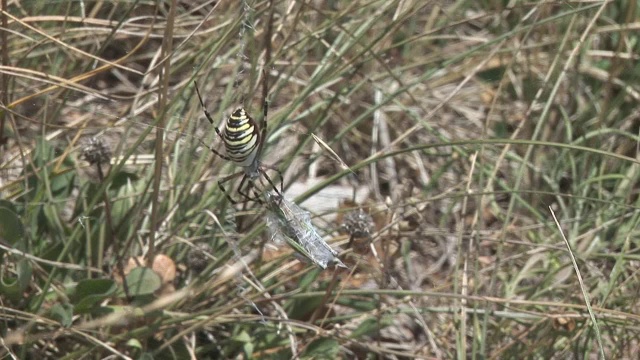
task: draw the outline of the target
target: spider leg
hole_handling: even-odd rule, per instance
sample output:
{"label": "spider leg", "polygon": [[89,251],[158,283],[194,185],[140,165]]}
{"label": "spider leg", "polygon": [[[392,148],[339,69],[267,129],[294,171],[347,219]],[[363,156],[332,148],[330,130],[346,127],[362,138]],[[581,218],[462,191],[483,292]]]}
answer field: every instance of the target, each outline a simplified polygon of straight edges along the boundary
{"label": "spider leg", "polygon": [[[261,143],[258,149],[258,156],[260,156],[262,152],[262,149],[266,142],[267,125],[268,111],[269,106],[268,97],[268,75],[264,68],[262,69],[263,76],[263,91],[262,95],[263,99],[263,115],[261,123],[261,133],[260,137]],[[283,180],[283,176],[281,172],[275,166],[265,165],[261,164],[262,167],[267,168],[275,171],[279,174],[280,178],[280,191],[278,191],[277,187],[271,179],[263,168],[259,169],[259,171],[264,178],[266,178],[268,182],[273,189],[277,193],[282,197],[282,193],[284,192]],[[264,185],[261,178],[261,183]]]}
{"label": "spider leg", "polygon": [[253,192],[255,199],[257,199],[257,200],[261,205],[262,203],[263,202],[259,199],[259,195],[254,189]]}
{"label": "spider leg", "polygon": [[197,83],[194,79],[194,82],[196,93],[204,113],[209,122],[210,122],[213,126],[214,122],[204,103],[203,98],[202,98],[197,85]]}
{"label": "spider leg", "polygon": [[[243,196],[248,200],[257,202],[259,204],[263,204],[262,200],[260,198],[259,190],[255,183],[251,180],[247,181],[248,182],[246,192],[242,193]],[[251,191],[253,193],[253,197],[249,196]]]}
{"label": "spider leg", "polygon": [[225,155],[219,152],[206,144],[201,140],[199,138],[200,143],[213,153],[219,157],[227,161],[233,161],[232,159]]}
{"label": "spider leg", "polygon": [[[253,180],[245,176],[241,182],[241,183],[238,189],[238,192],[249,201],[254,201],[260,204],[264,204],[260,198],[259,190]],[[243,184],[245,180],[247,180],[247,184],[246,191],[241,191],[242,189]],[[250,194],[252,192],[254,197],[251,197]]]}
{"label": "spider leg", "polygon": [[[221,189],[226,196],[229,201],[233,204],[237,204],[237,202],[231,198],[231,197],[225,188],[223,184],[233,179],[245,174],[244,171],[241,171],[227,176],[219,180],[218,183],[219,188]],[[242,186],[245,180],[246,176],[244,176],[241,182],[240,186]],[[241,195],[242,194],[239,189],[238,191]]]}
{"label": "spider leg", "polygon": [[[197,83],[194,79],[194,82],[196,93],[204,113],[208,121],[214,126],[214,122],[204,103],[203,98],[202,98],[197,85]],[[214,129],[219,137],[224,140],[223,136],[220,130],[216,127]]]}
{"label": "spider leg", "polygon": [[241,180],[241,181],[238,187],[237,192],[244,198],[249,201],[253,200],[250,196],[248,192],[244,192],[243,189],[245,185],[245,183],[248,183],[247,188],[247,190],[250,190],[253,186],[253,184],[246,174],[245,175]]}
{"label": "spider leg", "polygon": [[[278,173],[278,174],[280,178],[280,188],[279,195],[282,196],[283,191],[284,193],[283,186],[283,175],[280,170],[276,167],[271,165],[261,164],[262,167],[265,168],[272,170]],[[277,188],[271,180],[264,169],[263,168],[262,172],[267,180],[268,180],[271,186],[273,187],[274,191],[278,192]]]}
{"label": "spider leg", "polygon": [[262,95],[263,99],[263,117],[261,123],[261,140],[266,141],[267,120],[268,108],[269,107],[268,102],[268,77],[267,72],[262,68],[263,76],[263,91]]}
{"label": "spider leg", "polygon": [[257,123],[258,128],[260,131],[259,138],[259,142],[257,148],[257,157],[260,158],[262,153],[262,151],[266,141],[267,129],[268,100],[267,101],[268,83],[267,85],[268,80],[266,71],[263,68],[262,72],[263,76],[263,92],[262,96],[263,96],[262,100],[263,104],[263,115],[259,125]]}
{"label": "spider leg", "polygon": [[[196,93],[204,113],[208,121],[214,126],[214,122],[212,118],[205,105],[198,88],[196,80],[194,82]],[[219,152],[203,142],[202,140],[198,139],[202,145],[206,147],[213,153],[223,159],[229,161],[233,161],[231,158]],[[216,133],[220,139],[224,142],[224,138],[222,132],[216,127],[214,127]]]}

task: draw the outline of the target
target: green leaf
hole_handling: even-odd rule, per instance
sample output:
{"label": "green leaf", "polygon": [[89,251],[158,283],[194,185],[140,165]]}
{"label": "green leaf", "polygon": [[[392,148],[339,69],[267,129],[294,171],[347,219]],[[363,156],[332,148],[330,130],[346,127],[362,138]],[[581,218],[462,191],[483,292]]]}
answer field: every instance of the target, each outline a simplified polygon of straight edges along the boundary
{"label": "green leaf", "polygon": [[369,311],[373,311],[376,307],[376,302],[372,301],[372,299],[368,297],[358,298],[354,298],[342,297],[337,299],[337,304],[346,306],[358,311],[363,311],[361,312]]}
{"label": "green leaf", "polygon": [[128,340],[126,344],[130,347],[140,350],[143,348],[141,343],[138,339],[134,338],[132,338]]}
{"label": "green leaf", "polygon": [[22,297],[23,292],[27,289],[31,281],[32,269],[31,264],[26,260],[24,259],[17,262],[16,276],[8,276],[0,278],[0,294],[1,294],[14,301],[19,301]]}
{"label": "green leaf", "polygon": [[21,292],[25,291],[31,283],[32,277],[32,268],[31,264],[28,260],[24,259],[17,262],[18,278],[18,285]]}
{"label": "green leaf", "polygon": [[[30,166],[26,168],[25,175],[27,175],[28,188],[37,191],[29,193],[28,198],[33,201],[37,193],[44,190],[46,181],[49,183],[48,189],[51,190],[51,195],[60,198],[66,198],[70,194],[74,187],[75,172],[69,171],[54,172],[54,169],[58,170],[52,162],[56,158],[57,154],[62,154],[62,151],[57,151],[55,147],[48,141],[40,136],[37,142],[32,163],[34,167]],[[62,164],[69,169],[74,168],[74,161],[67,155],[63,160]]]}
{"label": "green leaf", "polygon": [[24,228],[19,216],[15,207],[11,202],[4,200],[0,200],[0,238],[11,245],[13,245],[19,241],[24,235]]}
{"label": "green leaf", "polygon": [[138,360],[154,360],[154,358],[152,354],[147,352],[143,353],[138,357]]}
{"label": "green leaf", "polygon": [[119,189],[119,188],[128,184],[136,181],[139,180],[139,176],[137,174],[129,172],[123,171],[121,171],[116,174],[113,177],[112,181],[110,185],[110,189]]}
{"label": "green leaf", "polygon": [[384,317],[378,321],[378,319],[373,317],[364,320],[350,335],[349,337],[355,339],[365,335],[375,334],[380,329],[390,325],[392,321],[392,317]]}
{"label": "green leaf", "polygon": [[[57,174],[51,174],[50,183],[51,188],[51,192],[54,197],[61,198],[65,198],[70,195],[74,187],[75,183],[75,179],[74,172],[69,171],[69,172]],[[64,163],[68,163],[65,160]]]}
{"label": "green leaf", "polygon": [[243,350],[247,357],[248,358],[252,358],[252,355],[255,347],[252,342],[247,342],[243,344]]}
{"label": "green leaf", "polygon": [[68,327],[72,325],[73,310],[73,306],[69,304],[63,304],[57,303],[52,306],[50,310],[51,318],[61,323],[64,327]]}
{"label": "green leaf", "polygon": [[98,303],[111,296],[116,290],[116,285],[112,280],[106,279],[91,279],[82,281],[76,286],[75,293],[70,297],[75,304],[75,311],[79,314],[88,312]]}
{"label": "green leaf", "polygon": [[[136,267],[126,277],[127,286],[130,296],[135,296],[151,295],[162,286],[161,279],[151,268],[141,267]],[[118,293],[119,296],[125,296],[123,287],[121,286]]]}
{"label": "green leaf", "polygon": [[334,339],[330,338],[321,338],[314,341],[308,345],[305,351],[301,356],[302,359],[312,359],[316,360],[323,359],[334,359],[338,358],[338,354],[340,349],[340,343]]}
{"label": "green leaf", "polygon": [[82,299],[88,296],[99,295],[108,296],[112,293],[115,284],[113,280],[107,279],[91,279],[85,280],[79,282],[76,287],[74,296],[78,299]]}
{"label": "green leaf", "polygon": [[245,343],[251,341],[251,337],[250,336],[246,331],[243,331],[238,334],[234,336],[233,335],[233,340],[236,341]]}
{"label": "green leaf", "polygon": [[66,224],[64,220],[60,218],[62,212],[58,205],[50,203],[45,203],[42,208],[42,214],[44,217],[45,224],[48,233],[53,232],[59,234],[63,234],[67,233],[66,228]]}
{"label": "green leaf", "polygon": [[320,269],[312,269],[314,270],[310,271],[303,276],[300,280],[298,284],[298,289],[302,290],[306,290],[307,289],[316,282],[318,277],[321,272]]}
{"label": "green leaf", "polygon": [[295,319],[305,319],[315,311],[322,302],[322,296],[318,296],[314,297],[309,297],[302,299],[295,299],[290,303],[285,306],[289,309],[287,312],[290,318]]}

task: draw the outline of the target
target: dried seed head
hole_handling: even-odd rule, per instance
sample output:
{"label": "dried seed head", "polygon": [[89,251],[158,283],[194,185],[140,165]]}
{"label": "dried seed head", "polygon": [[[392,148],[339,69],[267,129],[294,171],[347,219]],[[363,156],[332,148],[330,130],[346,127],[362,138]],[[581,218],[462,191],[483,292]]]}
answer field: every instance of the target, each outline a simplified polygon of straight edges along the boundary
{"label": "dried seed head", "polygon": [[349,212],[345,215],[343,223],[340,228],[342,229],[351,236],[355,238],[366,238],[370,237],[373,227],[373,218],[369,214],[360,209]]}
{"label": "dried seed head", "polygon": [[207,253],[210,253],[212,249],[210,245],[206,243],[201,243],[190,249],[188,253],[187,260],[187,264],[189,269],[195,274],[202,272],[209,264],[211,260]]}
{"label": "dried seed head", "polygon": [[90,139],[88,144],[83,148],[82,153],[82,157],[86,160],[92,165],[99,164],[109,164],[111,157],[111,152],[108,146],[104,142],[101,138],[94,138],[96,137]]}

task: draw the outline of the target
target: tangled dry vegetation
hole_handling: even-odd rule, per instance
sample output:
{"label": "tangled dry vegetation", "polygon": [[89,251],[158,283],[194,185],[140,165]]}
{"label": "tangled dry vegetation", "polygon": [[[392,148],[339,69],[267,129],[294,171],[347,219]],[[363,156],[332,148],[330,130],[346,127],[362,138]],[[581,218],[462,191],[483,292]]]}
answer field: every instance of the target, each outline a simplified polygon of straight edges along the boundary
{"label": "tangled dry vegetation", "polygon": [[[638,195],[638,12],[635,1],[560,2],[338,1],[32,2],[2,0],[0,147],[0,354],[14,358],[151,358],[164,359],[327,358],[634,358],[638,350]],[[213,119],[221,124],[239,104],[261,120],[265,76],[267,81],[268,129],[262,161],[282,171],[286,197],[311,212],[313,225],[348,268],[320,269],[274,243],[265,228],[265,206],[253,200],[232,206],[215,182],[239,168],[213,154],[207,147],[224,151],[195,94],[194,80]]]}

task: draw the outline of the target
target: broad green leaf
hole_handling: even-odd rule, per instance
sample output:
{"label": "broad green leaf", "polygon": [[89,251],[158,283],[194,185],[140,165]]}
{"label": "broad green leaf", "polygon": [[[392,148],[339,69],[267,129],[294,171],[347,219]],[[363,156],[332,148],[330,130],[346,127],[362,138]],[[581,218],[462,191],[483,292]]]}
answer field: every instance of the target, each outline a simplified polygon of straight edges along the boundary
{"label": "broad green leaf", "polygon": [[25,259],[24,259],[17,262],[16,271],[16,276],[12,273],[5,277],[0,278],[0,294],[14,301],[19,301],[22,297],[24,292],[31,282],[32,268],[30,263]]}
{"label": "broad green leaf", "polygon": [[73,311],[73,307],[69,304],[63,304],[57,303],[52,306],[50,310],[51,318],[61,323],[65,327],[69,327],[72,323]]}
{"label": "broad green leaf", "polygon": [[24,233],[24,228],[19,216],[15,207],[11,202],[4,200],[0,200],[0,238],[11,245],[13,245],[23,237]]}
{"label": "broad green leaf", "polygon": [[139,350],[141,350],[143,349],[142,345],[139,340],[135,338],[132,338],[128,340],[126,344],[130,347],[135,348]]}
{"label": "broad green leaf", "polygon": [[233,337],[233,340],[240,342],[250,342],[251,340],[251,336],[245,331],[243,331]]}
{"label": "broad green leaf", "polygon": [[305,290],[307,289],[316,282],[319,275],[321,271],[319,269],[315,269],[311,271],[310,271],[302,276],[298,284],[299,289],[301,290]]}
{"label": "broad green leaf", "polygon": [[121,171],[116,174],[113,177],[112,181],[110,185],[110,189],[117,189],[130,183],[139,180],[139,176],[137,174],[125,171]]}
{"label": "broad green leaf", "polygon": [[[130,296],[135,296],[151,295],[161,287],[161,279],[151,268],[141,267],[136,267],[126,277],[127,285]],[[123,287],[121,285],[118,294],[120,297],[125,295]]]}
{"label": "broad green leaf", "polygon": [[72,302],[76,303],[75,308],[76,314],[85,313],[89,311],[98,303],[111,296],[116,290],[116,285],[112,280],[106,279],[91,279],[82,281],[76,286],[75,293],[71,296]]}
{"label": "broad green leaf", "polygon": [[28,288],[31,283],[33,270],[30,261],[25,259],[21,259],[23,260],[18,261],[17,266],[19,291],[23,292]]}
{"label": "broad green leaf", "polygon": [[356,339],[362,336],[376,333],[380,329],[390,325],[392,321],[390,317],[382,317],[379,322],[377,318],[370,317],[372,318],[365,319],[350,335],[350,338]]}
{"label": "broad green leaf", "polygon": [[305,350],[301,355],[301,359],[312,359],[316,360],[325,359],[337,359],[340,349],[340,343],[334,339],[328,338],[321,338],[316,340],[309,344]]}
{"label": "broad green leaf", "polygon": [[252,342],[247,342],[243,344],[243,350],[247,357],[248,358],[253,358],[252,355],[255,347]]}
{"label": "broad green leaf", "polygon": [[292,300],[287,306],[289,317],[293,319],[305,319],[315,311],[322,301],[322,296],[318,296],[316,297],[309,297],[297,299]]}

